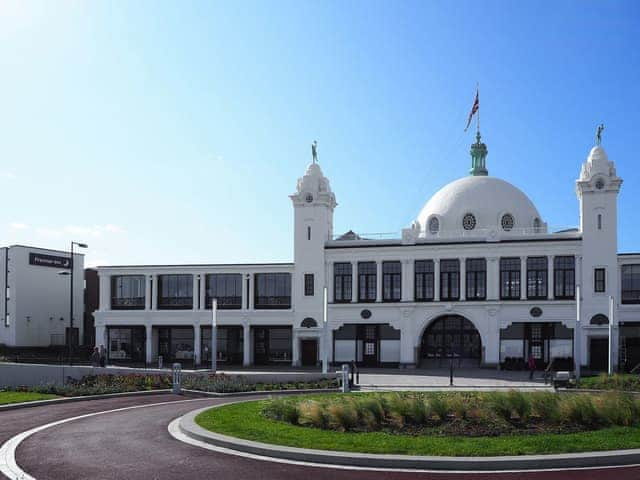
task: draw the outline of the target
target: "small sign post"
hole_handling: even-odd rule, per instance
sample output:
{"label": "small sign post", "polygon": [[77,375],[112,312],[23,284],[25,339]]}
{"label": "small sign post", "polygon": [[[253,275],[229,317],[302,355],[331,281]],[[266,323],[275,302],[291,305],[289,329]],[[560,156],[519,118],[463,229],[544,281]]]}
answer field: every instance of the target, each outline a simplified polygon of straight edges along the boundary
{"label": "small sign post", "polygon": [[172,367],[173,379],[173,386],[172,390],[174,394],[180,394],[181,392],[181,364],[179,363],[174,363]]}

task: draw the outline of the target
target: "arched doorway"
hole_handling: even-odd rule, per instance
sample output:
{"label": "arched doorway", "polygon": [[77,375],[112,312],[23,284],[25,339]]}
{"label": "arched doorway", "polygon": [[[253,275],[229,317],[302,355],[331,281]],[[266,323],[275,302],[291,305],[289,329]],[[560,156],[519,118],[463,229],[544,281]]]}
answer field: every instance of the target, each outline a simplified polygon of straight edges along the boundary
{"label": "arched doorway", "polygon": [[426,328],[422,336],[420,361],[421,367],[444,367],[449,365],[450,358],[454,360],[456,366],[479,366],[481,361],[481,339],[479,333],[471,321],[460,315],[446,315],[437,318]]}

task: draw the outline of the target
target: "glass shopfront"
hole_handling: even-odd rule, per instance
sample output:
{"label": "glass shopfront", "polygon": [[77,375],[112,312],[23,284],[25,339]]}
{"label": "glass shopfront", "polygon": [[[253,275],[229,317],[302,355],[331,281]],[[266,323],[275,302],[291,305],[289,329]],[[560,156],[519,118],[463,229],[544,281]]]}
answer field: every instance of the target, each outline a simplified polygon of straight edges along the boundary
{"label": "glass shopfront", "polygon": [[160,327],[158,330],[158,355],[162,356],[165,361],[185,363],[192,363],[194,354],[194,331],[192,327]]}
{"label": "glass shopfront", "polygon": [[529,357],[533,357],[536,363],[536,368],[545,369],[549,363],[553,361],[555,370],[562,369],[573,369],[573,329],[568,328],[559,322],[533,322],[529,323],[515,322],[506,328],[500,330],[500,362],[504,369],[525,369]]}
{"label": "glass shopfront", "polygon": [[108,344],[107,353],[110,363],[120,363],[124,364],[141,363],[145,363],[145,340],[146,338],[145,327],[139,326],[134,327],[108,327]]}
{"label": "glass shopfront", "polygon": [[[228,364],[241,365],[243,361],[243,327],[239,326],[217,326],[217,361],[221,363]],[[201,329],[201,363],[207,363],[211,362],[211,336],[212,328],[204,325]]]}
{"label": "glass shopfront", "polygon": [[256,365],[275,364],[284,364],[291,363],[292,359],[292,331],[291,327],[252,327],[254,342],[254,362]]}

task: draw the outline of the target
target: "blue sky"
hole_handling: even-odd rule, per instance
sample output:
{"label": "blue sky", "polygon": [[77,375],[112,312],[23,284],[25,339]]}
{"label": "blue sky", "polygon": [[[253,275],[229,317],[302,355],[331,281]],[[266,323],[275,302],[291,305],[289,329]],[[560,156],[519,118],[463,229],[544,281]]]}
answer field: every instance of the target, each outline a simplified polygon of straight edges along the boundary
{"label": "blue sky", "polygon": [[292,258],[292,208],[288,197],[309,161],[311,140],[319,140],[319,159],[337,197],[335,233],[353,229],[359,232],[398,232],[411,223],[429,197],[443,185],[468,173],[473,132],[462,133],[477,81],[480,85],[483,138],[489,149],[489,173],[514,183],[528,194],[551,227],[577,226],[579,212],[573,184],[593,142],[596,124],[605,122],[603,144],[624,180],[619,205],[619,251],[640,251],[637,205],[640,200],[640,171],[637,153],[640,98],[640,3],[612,1],[528,2],[503,1],[411,2],[316,1],[230,2],[111,1],[21,2],[11,0],[0,3],[0,191],[4,206],[0,214],[1,244],[23,243],[53,248],[67,248],[70,239],[89,243],[88,264],[117,264],[288,261]]}

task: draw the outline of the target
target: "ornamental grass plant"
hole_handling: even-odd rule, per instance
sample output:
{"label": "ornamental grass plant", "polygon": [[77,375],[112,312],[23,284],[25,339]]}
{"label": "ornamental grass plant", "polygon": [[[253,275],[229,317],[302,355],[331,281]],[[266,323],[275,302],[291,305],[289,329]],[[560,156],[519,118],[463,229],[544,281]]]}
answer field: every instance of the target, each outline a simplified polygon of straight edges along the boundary
{"label": "ornamental grass plant", "polygon": [[339,394],[298,398],[277,399],[270,401],[262,411],[263,416],[295,425],[337,431],[372,432],[379,431],[406,434],[489,436],[517,433],[559,433],[594,430],[610,426],[640,426],[640,400],[627,394],[613,392],[599,395],[576,393],[524,392],[512,391],[505,392],[459,392],[437,393],[397,392],[343,395]]}

